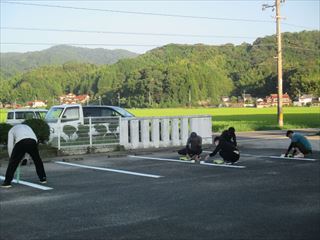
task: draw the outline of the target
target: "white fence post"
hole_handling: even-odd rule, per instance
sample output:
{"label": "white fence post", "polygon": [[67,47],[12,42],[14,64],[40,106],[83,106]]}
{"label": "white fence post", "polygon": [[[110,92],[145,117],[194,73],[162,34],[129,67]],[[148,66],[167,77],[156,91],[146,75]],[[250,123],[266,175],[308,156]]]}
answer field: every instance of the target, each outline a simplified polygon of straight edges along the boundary
{"label": "white fence post", "polygon": [[199,118],[191,118],[190,121],[190,132],[195,132],[200,135],[199,132]]}
{"label": "white fence post", "polygon": [[130,120],[130,136],[131,148],[136,149],[134,148],[138,148],[139,144],[139,120]]}
{"label": "white fence post", "polygon": [[[137,118],[131,119],[119,118],[119,127],[116,132],[121,132],[116,136],[120,136],[119,143],[127,149],[136,149],[141,147],[145,148],[152,147],[159,147],[178,146],[185,145],[190,133],[191,132],[195,132],[201,136],[204,144],[208,144],[212,143],[212,125],[211,116],[206,116],[166,117],[154,118],[156,117],[148,118]],[[67,146],[61,142],[61,138],[65,136],[62,130],[63,123],[58,120],[55,126],[56,131],[54,135],[55,140],[57,136],[57,144],[55,141],[59,150],[76,146],[78,146],[82,139],[73,139],[68,142]],[[102,145],[100,141],[95,141],[96,136],[93,136],[95,129],[91,128],[96,119],[89,118],[89,146]],[[118,142],[109,142],[105,144],[117,144]],[[88,141],[86,143],[81,147],[88,146]],[[73,141],[78,145],[70,145]]]}
{"label": "white fence post", "polygon": [[62,149],[61,148],[61,123],[60,118],[57,122],[57,131],[58,131],[57,135],[58,141],[57,142],[58,146],[58,150]]}
{"label": "white fence post", "polygon": [[212,144],[212,121],[211,116],[208,116],[205,120],[205,124],[207,131],[206,129],[205,139],[205,143],[210,144]]}
{"label": "white fence post", "polygon": [[89,117],[89,146],[92,147],[92,119],[93,118]]}
{"label": "white fence post", "polygon": [[170,131],[169,126],[169,120],[168,118],[165,118],[161,119],[161,132],[162,144],[165,148],[166,147],[170,145],[169,132]]}
{"label": "white fence post", "polygon": [[159,127],[160,127],[159,123],[159,119],[154,118],[153,120],[152,118],[151,127],[151,143],[153,146],[153,147],[157,148],[159,147],[160,139]]}
{"label": "white fence post", "polygon": [[172,118],[171,125],[171,131],[172,145],[174,146],[178,146],[180,145],[179,136],[179,119],[175,118],[173,120]]}
{"label": "white fence post", "polygon": [[120,145],[124,146],[126,149],[128,146],[129,141],[128,120],[124,118],[121,118],[120,121]]}
{"label": "white fence post", "polygon": [[189,118],[185,117],[184,117],[182,118],[181,119],[181,127],[180,125],[181,131],[181,145],[182,145],[186,144],[189,134]]}
{"label": "white fence post", "polygon": [[149,147],[150,137],[150,132],[149,119],[144,119],[142,120],[141,121],[141,140],[143,148],[147,148]]}

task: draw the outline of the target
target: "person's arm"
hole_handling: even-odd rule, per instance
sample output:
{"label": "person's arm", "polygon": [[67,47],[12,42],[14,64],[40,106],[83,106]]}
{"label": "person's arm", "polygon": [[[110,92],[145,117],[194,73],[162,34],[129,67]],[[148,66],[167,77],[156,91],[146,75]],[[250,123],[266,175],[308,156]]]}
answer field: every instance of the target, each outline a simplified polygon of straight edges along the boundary
{"label": "person's arm", "polygon": [[237,146],[236,135],[234,133],[232,138],[233,138],[234,145]]}
{"label": "person's arm", "polygon": [[221,149],[221,143],[219,143],[218,147],[217,145],[214,151],[210,154],[208,155],[211,157],[215,156]]}
{"label": "person's arm", "polygon": [[8,136],[8,142],[7,144],[8,154],[10,158],[13,150],[14,144],[14,137],[12,131],[9,131]]}
{"label": "person's arm", "polygon": [[285,157],[287,157],[293,146],[293,142],[292,141],[288,148],[286,154],[285,152]]}

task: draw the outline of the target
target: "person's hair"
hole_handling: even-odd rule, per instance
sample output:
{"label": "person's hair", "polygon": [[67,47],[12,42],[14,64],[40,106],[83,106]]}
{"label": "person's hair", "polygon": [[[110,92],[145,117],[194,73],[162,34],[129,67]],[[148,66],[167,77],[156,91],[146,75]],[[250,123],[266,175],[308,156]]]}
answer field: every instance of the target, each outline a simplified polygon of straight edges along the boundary
{"label": "person's hair", "polygon": [[215,142],[220,140],[220,136],[219,138],[218,136],[214,138],[214,142]]}
{"label": "person's hair", "polygon": [[193,131],[190,135],[191,138],[193,138],[197,137],[197,134],[194,132]]}
{"label": "person's hair", "polygon": [[288,130],[286,134],[287,138],[289,135],[289,134],[293,134],[294,132],[292,130]]}
{"label": "person's hair", "polygon": [[232,133],[235,133],[235,128],[233,127],[229,127],[228,131]]}

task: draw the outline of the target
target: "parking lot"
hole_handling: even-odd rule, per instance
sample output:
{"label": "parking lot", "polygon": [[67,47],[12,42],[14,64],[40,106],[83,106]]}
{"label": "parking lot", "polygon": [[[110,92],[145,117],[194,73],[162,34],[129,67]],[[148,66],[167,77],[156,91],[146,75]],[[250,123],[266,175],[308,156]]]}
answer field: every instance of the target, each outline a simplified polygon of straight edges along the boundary
{"label": "parking lot", "polygon": [[[88,155],[77,158],[55,159],[45,163],[48,180],[46,185],[39,185],[33,164],[21,167],[21,182],[8,189],[0,189],[1,199],[1,239],[39,239],[43,240],[68,239],[217,239],[318,239],[320,235],[320,176],[319,159],[281,159],[276,157],[282,152],[278,149],[258,149],[243,148],[240,161],[235,166],[197,164],[179,160],[178,155],[173,150],[114,157],[103,155]],[[6,165],[1,165],[0,176],[5,174]],[[48,187],[48,189],[42,189],[37,186]],[[24,185],[35,182],[35,185]]]}

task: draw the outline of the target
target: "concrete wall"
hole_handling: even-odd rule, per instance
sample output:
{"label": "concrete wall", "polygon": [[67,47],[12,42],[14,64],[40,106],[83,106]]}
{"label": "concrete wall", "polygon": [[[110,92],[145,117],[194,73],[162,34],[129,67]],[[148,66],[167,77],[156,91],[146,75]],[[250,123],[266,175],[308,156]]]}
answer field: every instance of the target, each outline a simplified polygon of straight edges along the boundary
{"label": "concrete wall", "polygon": [[166,117],[158,117],[140,118],[128,119],[122,118],[120,125],[120,145],[124,145],[125,149],[150,148],[155,148],[173,146],[184,146],[190,133],[195,132],[203,138],[203,144],[212,144],[212,127],[211,116],[204,115],[206,116],[188,116]]}

